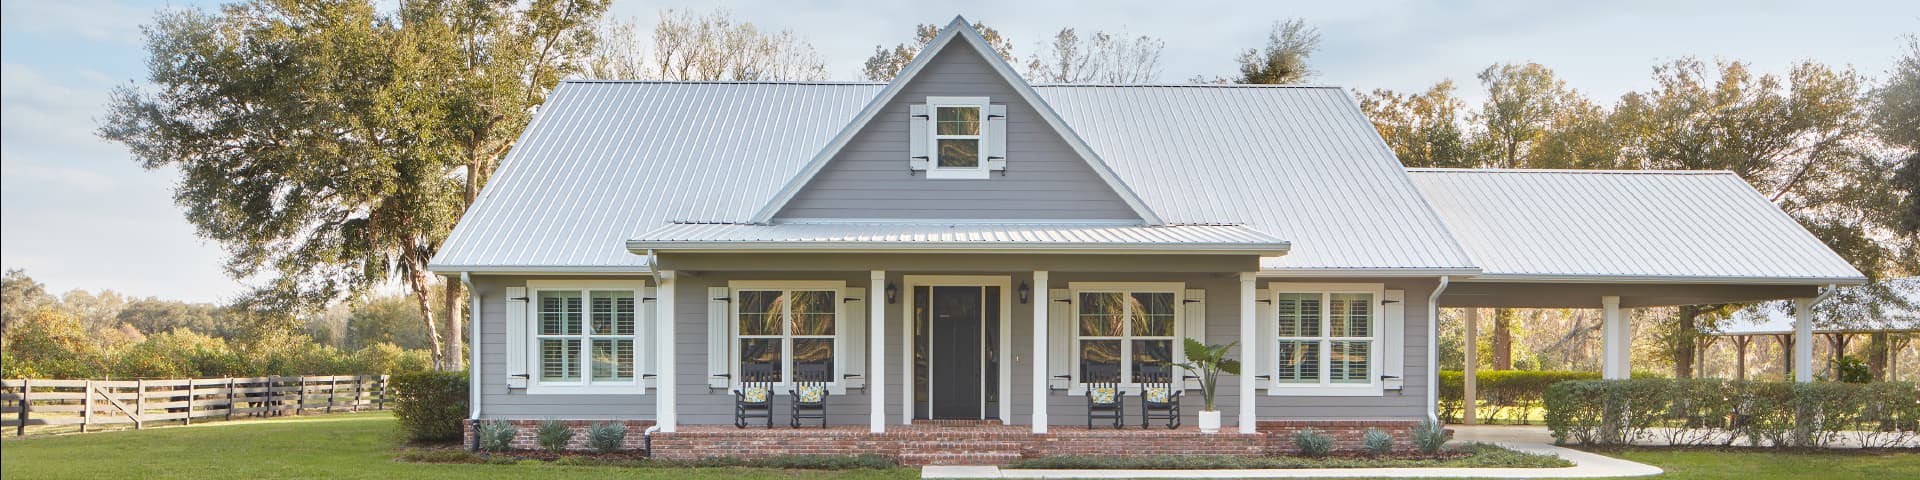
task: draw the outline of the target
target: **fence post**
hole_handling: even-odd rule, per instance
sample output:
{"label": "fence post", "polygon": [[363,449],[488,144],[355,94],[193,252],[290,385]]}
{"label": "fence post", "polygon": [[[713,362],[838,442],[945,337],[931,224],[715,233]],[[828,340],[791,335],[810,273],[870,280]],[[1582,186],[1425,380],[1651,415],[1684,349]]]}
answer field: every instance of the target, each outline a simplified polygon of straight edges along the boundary
{"label": "fence post", "polygon": [[234,408],[235,389],[236,383],[232,377],[226,377],[226,405],[225,420],[231,421]]}
{"label": "fence post", "polygon": [[144,387],[144,379],[136,379],[136,408],[132,419],[138,431],[143,428],[143,419],[145,412],[144,406],[146,397],[146,391]]}
{"label": "fence post", "polygon": [[195,399],[194,389],[195,379],[190,377],[187,381],[187,388],[185,416],[183,417],[184,425],[190,425],[194,414],[194,407]]}
{"label": "fence post", "polygon": [[297,416],[304,414],[304,405],[307,399],[307,376],[298,376],[296,379],[298,386],[295,391],[296,396],[295,403],[295,412]]}
{"label": "fence post", "polygon": [[17,428],[16,436],[24,436],[24,431],[30,416],[29,411],[31,407],[31,403],[30,399],[31,389],[30,379],[23,378],[21,385],[20,409],[18,413],[19,421]]}
{"label": "fence post", "polygon": [[92,380],[86,380],[83,385],[84,390],[83,419],[80,430],[83,433],[87,432],[93,413],[93,399],[95,393]]}
{"label": "fence post", "polygon": [[384,410],[384,401],[387,394],[387,384],[388,376],[383,374],[377,377],[377,384],[375,402],[376,406],[376,410]]}
{"label": "fence post", "polygon": [[335,402],[335,397],[337,394],[337,376],[330,376],[329,380],[327,396],[327,402],[326,413],[332,413]]}
{"label": "fence post", "polygon": [[267,379],[266,402],[262,402],[264,407],[262,412],[266,416],[276,416],[279,411],[278,404],[278,375],[270,375]]}
{"label": "fence post", "polygon": [[363,399],[365,377],[360,375],[353,376],[354,393],[353,400],[349,411],[356,412]]}

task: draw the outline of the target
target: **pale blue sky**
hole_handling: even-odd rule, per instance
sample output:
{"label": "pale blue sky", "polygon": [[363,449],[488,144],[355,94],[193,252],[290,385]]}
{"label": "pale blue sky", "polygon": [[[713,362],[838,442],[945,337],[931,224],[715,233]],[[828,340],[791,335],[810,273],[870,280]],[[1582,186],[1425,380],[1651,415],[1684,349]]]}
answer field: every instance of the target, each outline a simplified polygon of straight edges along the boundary
{"label": "pale blue sky", "polygon": [[[1537,61],[1554,69],[1573,86],[1606,103],[1624,92],[1648,87],[1652,64],[1684,55],[1748,60],[1765,72],[1782,72],[1799,58],[1854,67],[1873,78],[1881,77],[1899,52],[1899,36],[1920,30],[1920,3],[1907,1],[1811,2],[1749,1],[1662,1],[1276,2],[1152,1],[1044,2],[1025,0],[891,2],[829,1],[724,1],[737,18],[775,29],[790,29],[817,45],[837,78],[851,79],[875,45],[901,43],[917,23],[943,24],[957,13],[993,26],[1010,36],[1023,56],[1060,26],[1126,31],[1165,39],[1164,82],[1231,73],[1236,51],[1261,43],[1272,20],[1301,16],[1323,31],[1323,47],[1311,63],[1321,74],[1313,82],[1356,88],[1421,89],[1442,78],[1454,78],[1476,102],[1474,73],[1494,62]],[[0,266],[24,269],[54,290],[110,288],[134,295],[217,302],[244,290],[241,284],[222,275],[220,246],[198,239],[171,201],[172,173],[142,171],[120,147],[98,140],[92,133],[111,87],[144,78],[139,28],[156,9],[219,3],[191,1],[77,0],[34,2],[8,0],[0,5],[0,242]],[[710,2],[615,0],[615,14],[651,24],[658,10]]]}

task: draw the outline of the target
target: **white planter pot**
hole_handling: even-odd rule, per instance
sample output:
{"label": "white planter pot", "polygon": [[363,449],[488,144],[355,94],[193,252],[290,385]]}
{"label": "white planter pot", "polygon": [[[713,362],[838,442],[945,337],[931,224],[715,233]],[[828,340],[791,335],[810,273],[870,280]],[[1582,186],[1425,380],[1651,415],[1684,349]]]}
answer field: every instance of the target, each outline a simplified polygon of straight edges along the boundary
{"label": "white planter pot", "polygon": [[1217,410],[1211,411],[1203,411],[1199,411],[1198,418],[1199,428],[1202,433],[1216,433],[1220,430],[1222,412]]}

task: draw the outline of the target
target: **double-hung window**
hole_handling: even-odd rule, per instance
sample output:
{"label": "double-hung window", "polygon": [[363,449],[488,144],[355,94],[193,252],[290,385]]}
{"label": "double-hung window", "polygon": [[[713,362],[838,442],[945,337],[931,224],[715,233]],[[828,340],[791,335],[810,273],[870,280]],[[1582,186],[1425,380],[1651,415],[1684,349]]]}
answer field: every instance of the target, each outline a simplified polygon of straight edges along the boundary
{"label": "double-hung window", "polygon": [[1274,349],[1272,366],[1273,393],[1321,394],[1334,393],[1367,394],[1380,392],[1381,308],[1382,289],[1372,285],[1333,285],[1315,286],[1274,284],[1269,317]]}
{"label": "double-hung window", "polygon": [[1149,365],[1169,368],[1179,361],[1182,341],[1179,337],[1182,287],[1178,284],[1095,284],[1075,287],[1072,300],[1074,309],[1072,353],[1075,365],[1073,373],[1075,385],[1101,380],[1110,381],[1117,373],[1120,384],[1137,385],[1137,376]]}
{"label": "double-hung window", "polygon": [[840,282],[795,282],[782,284],[744,283],[735,287],[733,296],[735,351],[732,378],[743,381],[749,375],[773,375],[776,382],[785,383],[798,379],[839,383],[839,369],[836,361],[844,354],[838,340],[844,285]]}
{"label": "double-hung window", "polygon": [[530,375],[533,388],[539,390],[614,393],[643,393],[642,372],[645,361],[640,352],[645,334],[645,285],[631,282],[609,282],[570,284],[530,282],[532,323],[528,337],[533,355]]}
{"label": "double-hung window", "polygon": [[987,139],[988,97],[928,97],[928,105],[932,117],[931,140],[931,167],[928,171],[928,178],[988,178]]}

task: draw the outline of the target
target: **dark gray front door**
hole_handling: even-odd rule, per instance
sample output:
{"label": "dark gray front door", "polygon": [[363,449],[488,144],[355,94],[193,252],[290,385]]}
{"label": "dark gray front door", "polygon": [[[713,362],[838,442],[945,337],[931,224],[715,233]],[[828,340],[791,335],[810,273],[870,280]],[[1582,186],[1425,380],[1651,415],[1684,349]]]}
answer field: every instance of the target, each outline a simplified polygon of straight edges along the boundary
{"label": "dark gray front door", "polygon": [[982,288],[977,286],[957,287],[936,286],[932,288],[931,310],[931,357],[930,400],[932,417],[938,419],[982,419],[982,341],[983,299]]}

